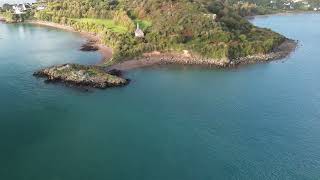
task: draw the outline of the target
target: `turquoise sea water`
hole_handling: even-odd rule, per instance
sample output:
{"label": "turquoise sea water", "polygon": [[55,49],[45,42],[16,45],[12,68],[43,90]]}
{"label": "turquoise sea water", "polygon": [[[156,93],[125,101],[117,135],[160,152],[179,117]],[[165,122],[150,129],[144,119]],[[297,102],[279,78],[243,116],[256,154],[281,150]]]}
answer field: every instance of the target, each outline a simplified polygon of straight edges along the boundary
{"label": "turquoise sea water", "polygon": [[173,67],[140,69],[131,71],[125,75],[134,80],[128,87],[85,92],[60,85],[46,84],[32,76],[33,71],[46,66],[67,62],[94,63],[100,60],[100,55],[96,53],[83,53],[78,50],[83,39],[76,34],[50,28],[25,25],[8,25],[0,24],[0,180],[100,180],[104,179],[117,180],[176,180],[249,179],[320,179],[320,52],[319,48],[320,34],[320,14],[299,14],[295,15],[260,17],[252,21],[257,25],[270,28],[287,36],[300,41],[300,47],[288,59],[265,64],[252,65],[230,70]]}

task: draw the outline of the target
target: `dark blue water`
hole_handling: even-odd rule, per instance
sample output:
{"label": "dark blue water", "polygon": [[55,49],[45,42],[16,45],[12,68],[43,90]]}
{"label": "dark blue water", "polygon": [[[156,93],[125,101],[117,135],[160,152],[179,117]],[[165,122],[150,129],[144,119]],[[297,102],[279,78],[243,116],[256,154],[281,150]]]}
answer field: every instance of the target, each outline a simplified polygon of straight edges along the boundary
{"label": "dark blue water", "polygon": [[125,75],[134,80],[128,87],[84,92],[59,85],[46,84],[32,76],[33,71],[49,65],[67,62],[94,63],[100,60],[98,53],[82,53],[77,50],[84,40],[76,34],[48,28],[23,25],[8,25],[0,24],[0,180],[99,180],[103,179],[122,180],[160,180],[167,179],[171,180],[254,179],[320,179],[320,75],[320,52],[319,48],[320,34],[320,15],[312,14],[299,14],[297,15],[260,17],[253,20],[254,24],[270,28],[287,36],[300,41],[300,47],[288,59],[265,64],[252,65],[230,70],[218,70],[195,68],[153,68],[134,70]]}

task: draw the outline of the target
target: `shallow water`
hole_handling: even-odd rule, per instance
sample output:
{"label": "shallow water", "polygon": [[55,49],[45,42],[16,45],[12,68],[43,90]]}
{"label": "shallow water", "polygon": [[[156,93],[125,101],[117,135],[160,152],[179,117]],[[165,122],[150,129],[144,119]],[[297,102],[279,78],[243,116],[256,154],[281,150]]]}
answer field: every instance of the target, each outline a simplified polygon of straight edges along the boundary
{"label": "shallow water", "polygon": [[60,180],[115,179],[123,180],[142,179],[170,179],[174,180],[181,179],[189,180],[200,179],[320,179],[320,85],[317,80],[320,76],[319,66],[320,14],[299,14],[297,15],[259,17],[252,21],[257,25],[270,28],[289,37],[300,41],[300,47],[288,59],[265,64],[252,65],[230,70],[218,70],[195,68],[150,68],[131,71],[125,75],[134,80],[128,87],[84,92],[60,85],[46,84],[32,76],[33,71],[46,66],[68,62],[77,62],[87,64],[98,62],[101,58],[98,53],[86,53],[77,51],[84,40],[76,34],[50,28],[25,25],[8,25],[0,24],[0,179],[17,180]]}

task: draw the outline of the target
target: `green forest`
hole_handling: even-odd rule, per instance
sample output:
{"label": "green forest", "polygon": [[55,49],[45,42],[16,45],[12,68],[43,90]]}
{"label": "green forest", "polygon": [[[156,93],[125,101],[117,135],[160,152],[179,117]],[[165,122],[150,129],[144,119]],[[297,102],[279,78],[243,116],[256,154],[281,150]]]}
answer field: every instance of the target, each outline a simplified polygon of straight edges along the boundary
{"label": "green forest", "polygon": [[[157,51],[166,52],[181,52],[186,49],[193,54],[213,59],[232,59],[260,53],[267,53],[284,41],[285,37],[270,30],[256,27],[252,25],[249,21],[242,17],[228,1],[206,0],[52,0],[46,3],[46,10],[42,11],[35,11],[34,18],[45,21],[49,21],[70,26],[77,30],[91,32],[100,36],[105,44],[113,48],[113,59],[112,63],[114,63],[138,56],[145,52]],[[145,34],[145,38],[136,38],[134,34],[137,23]]]}

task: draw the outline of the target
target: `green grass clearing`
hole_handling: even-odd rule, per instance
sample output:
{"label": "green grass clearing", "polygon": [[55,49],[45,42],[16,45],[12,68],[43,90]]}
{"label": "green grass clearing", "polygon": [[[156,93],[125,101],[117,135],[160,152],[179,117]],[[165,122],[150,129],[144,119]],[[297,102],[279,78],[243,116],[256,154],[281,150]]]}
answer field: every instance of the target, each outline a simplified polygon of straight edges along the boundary
{"label": "green grass clearing", "polygon": [[128,30],[128,28],[123,26],[118,25],[117,26],[113,20],[105,19],[100,19],[86,18],[82,18],[80,19],[73,19],[75,20],[82,23],[90,23],[94,24],[103,25],[112,31],[118,33],[126,33]]}

